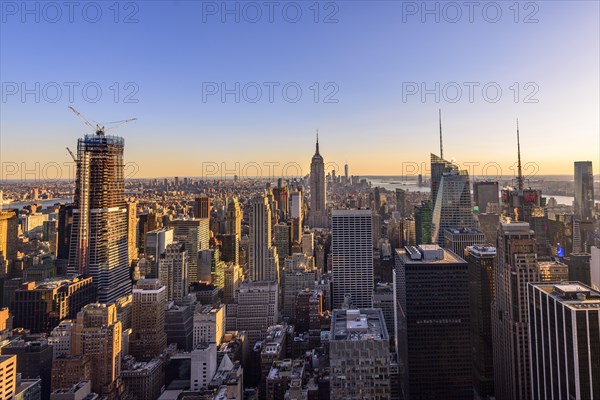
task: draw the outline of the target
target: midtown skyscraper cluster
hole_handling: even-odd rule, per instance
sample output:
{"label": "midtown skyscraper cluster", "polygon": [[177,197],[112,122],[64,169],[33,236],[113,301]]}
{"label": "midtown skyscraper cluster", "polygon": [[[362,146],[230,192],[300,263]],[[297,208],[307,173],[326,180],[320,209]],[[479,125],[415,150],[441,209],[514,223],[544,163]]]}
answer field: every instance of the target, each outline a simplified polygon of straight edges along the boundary
{"label": "midtown skyscraper cluster", "polygon": [[308,175],[291,179],[207,179],[182,177],[130,180],[124,178],[125,141],[102,127],[78,140],[76,156],[77,173],[71,200],[41,205],[39,195],[59,188],[8,188],[29,200],[22,208],[0,209],[0,397],[8,399],[251,399],[280,400],[338,399],[407,400],[432,399],[600,399],[600,210],[595,201],[592,162],[574,162],[573,206],[542,195],[542,186],[529,187],[521,171],[520,133],[517,128],[517,174],[513,181],[477,180],[457,164],[444,158],[440,112],[440,154],[430,154],[430,176],[419,176],[413,184],[377,185],[363,177],[349,175],[349,168],[327,171],[318,136]]}

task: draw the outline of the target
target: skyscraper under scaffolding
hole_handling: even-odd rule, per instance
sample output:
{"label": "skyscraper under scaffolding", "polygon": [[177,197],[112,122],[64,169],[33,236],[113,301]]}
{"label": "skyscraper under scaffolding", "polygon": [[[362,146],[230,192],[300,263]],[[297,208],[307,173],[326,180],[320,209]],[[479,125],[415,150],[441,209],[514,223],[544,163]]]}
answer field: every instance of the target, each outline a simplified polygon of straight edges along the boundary
{"label": "skyscraper under scaffolding", "polygon": [[68,273],[90,274],[97,288],[99,302],[104,303],[112,302],[122,296],[131,292],[131,283],[129,275],[128,234],[128,219],[127,206],[124,196],[124,139],[120,137],[105,135],[102,128],[96,134],[86,135],[78,141],[76,186],[74,198],[72,237],[69,258]]}

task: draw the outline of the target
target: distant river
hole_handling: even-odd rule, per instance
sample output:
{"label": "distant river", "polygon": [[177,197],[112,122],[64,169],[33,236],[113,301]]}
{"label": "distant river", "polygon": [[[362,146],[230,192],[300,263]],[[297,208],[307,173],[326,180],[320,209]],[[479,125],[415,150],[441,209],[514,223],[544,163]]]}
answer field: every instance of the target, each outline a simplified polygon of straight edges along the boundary
{"label": "distant river", "polygon": [[[373,187],[379,186],[391,191],[395,191],[396,188],[399,188],[411,191],[431,192],[429,185],[425,186],[419,187],[415,181],[409,181],[403,182],[400,177],[396,180],[391,178],[386,180],[378,179],[369,179]],[[551,197],[555,198],[558,204],[572,206],[574,198],[569,196],[565,196],[548,194],[543,193],[543,196],[548,199]],[[600,199],[595,202],[599,203]]]}
{"label": "distant river", "polygon": [[68,203],[72,202],[72,198],[60,198],[58,199],[45,200],[29,201],[25,202],[5,203],[2,206],[3,209],[11,208],[15,208],[20,209],[28,205],[33,204],[41,204],[43,209],[44,208],[51,206],[57,203]]}

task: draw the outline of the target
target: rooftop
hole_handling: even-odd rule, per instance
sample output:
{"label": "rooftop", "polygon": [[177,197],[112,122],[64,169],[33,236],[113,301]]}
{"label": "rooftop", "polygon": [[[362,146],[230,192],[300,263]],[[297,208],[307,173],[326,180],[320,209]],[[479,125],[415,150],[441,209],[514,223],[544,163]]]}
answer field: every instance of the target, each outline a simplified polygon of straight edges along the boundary
{"label": "rooftop", "polygon": [[529,284],[546,293],[550,296],[573,310],[600,309],[600,292],[582,283],[573,281],[557,283],[535,283]]}
{"label": "rooftop", "polygon": [[332,340],[350,340],[354,341],[365,340],[385,340],[389,339],[382,311],[379,309],[352,309],[348,310],[334,310],[331,324],[333,335]]}
{"label": "rooftop", "polygon": [[475,255],[481,256],[484,255],[496,255],[497,251],[495,247],[491,246],[482,246],[477,245],[473,246],[467,246],[466,249],[471,253]]}
{"label": "rooftop", "polygon": [[464,263],[465,261],[451,251],[442,248],[436,244],[430,244],[432,245],[406,246],[403,249],[396,249],[396,254],[400,259],[403,264],[427,264]]}

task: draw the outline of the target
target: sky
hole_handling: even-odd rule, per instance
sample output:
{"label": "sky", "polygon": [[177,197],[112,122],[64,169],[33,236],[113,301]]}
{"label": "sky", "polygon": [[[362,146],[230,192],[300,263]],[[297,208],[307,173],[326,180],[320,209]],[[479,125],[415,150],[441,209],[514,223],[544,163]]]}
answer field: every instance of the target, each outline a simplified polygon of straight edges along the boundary
{"label": "sky", "polygon": [[1,179],[66,176],[70,159],[65,146],[75,151],[78,137],[91,132],[67,107],[71,105],[91,120],[103,123],[135,117],[139,119],[109,132],[124,137],[129,177],[256,175],[307,174],[318,129],[321,152],[330,171],[348,163],[351,175],[394,175],[427,174],[428,153],[439,153],[438,109],[442,110],[444,156],[480,174],[497,164],[503,175],[513,175],[516,158],[516,123],[519,119],[522,156],[528,174],[573,174],[573,160],[592,160],[596,174],[600,163],[600,10],[598,1],[550,1],[530,2],[272,1],[145,1],[131,2],[74,2],[71,9],[62,2],[0,2],[0,135]]}

